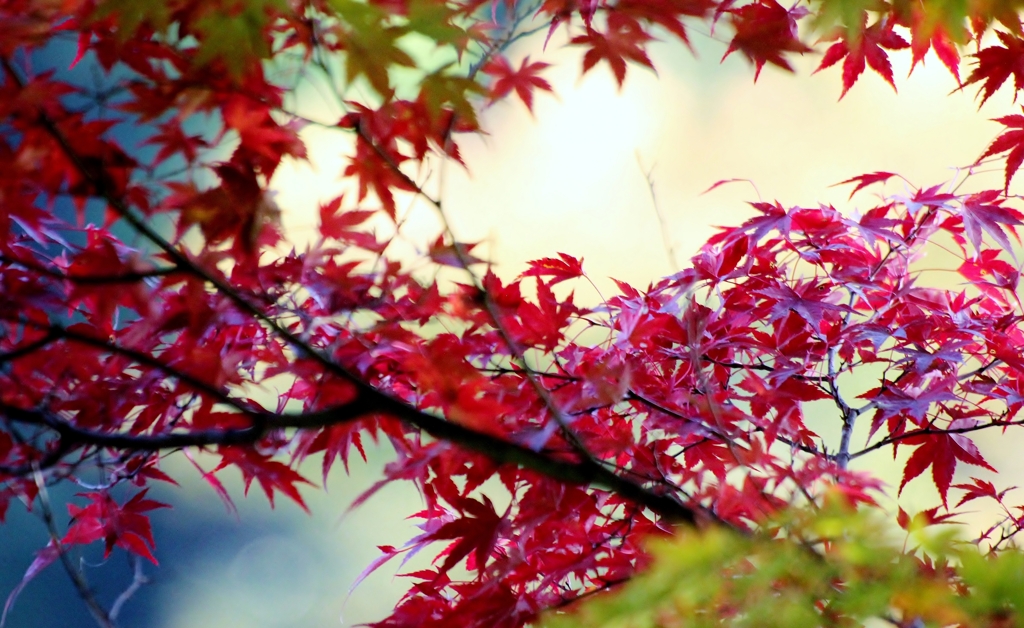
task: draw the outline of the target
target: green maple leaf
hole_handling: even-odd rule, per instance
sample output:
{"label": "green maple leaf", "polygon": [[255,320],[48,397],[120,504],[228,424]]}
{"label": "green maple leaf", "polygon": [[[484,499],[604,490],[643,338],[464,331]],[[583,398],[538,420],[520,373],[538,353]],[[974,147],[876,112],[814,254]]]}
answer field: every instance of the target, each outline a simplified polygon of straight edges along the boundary
{"label": "green maple leaf", "polygon": [[376,92],[387,98],[392,92],[389,70],[394,67],[415,67],[415,61],[395,43],[409,32],[406,27],[392,24],[388,14],[376,7],[352,0],[332,0],[331,5],[344,23],[342,46],[346,52],[345,63],[346,81],[350,83],[364,76]]}
{"label": "green maple leaf", "polygon": [[822,0],[815,4],[813,23],[814,29],[821,33],[831,33],[839,27],[847,30],[855,39],[866,24],[864,17],[867,11],[877,12],[882,11],[886,8],[884,3],[879,0]]}
{"label": "green maple leaf", "polygon": [[166,30],[170,23],[171,14],[169,4],[166,0],[105,0],[98,5],[92,16],[92,21],[99,21],[111,16],[115,17],[117,25],[117,37],[123,42],[135,34],[141,26],[147,25],[157,32],[162,32]]}
{"label": "green maple leaf", "polygon": [[407,29],[426,36],[435,42],[438,46],[451,45],[460,52],[464,50],[472,38],[470,31],[455,24],[454,19],[455,11],[445,4],[434,0],[413,0],[409,3]]}
{"label": "green maple leaf", "polygon": [[421,96],[432,119],[436,121],[446,107],[454,111],[459,118],[475,127],[477,123],[475,107],[468,100],[469,94],[474,93],[481,94],[485,93],[484,88],[468,77],[447,73],[454,64],[448,64],[427,75],[421,82]]}
{"label": "green maple leaf", "polygon": [[249,7],[247,2],[247,8],[236,14],[219,11],[210,12],[200,18],[196,24],[196,30],[202,34],[199,47],[196,52],[196,64],[203,66],[217,60],[223,61],[232,77],[240,77],[244,74],[247,66],[255,59],[267,58],[270,54],[270,49],[263,32],[267,24],[267,17],[265,12]]}
{"label": "green maple leaf", "polygon": [[902,17],[911,17],[915,12],[921,15],[918,23],[911,29],[917,38],[929,38],[936,30],[940,29],[946,33],[958,44],[967,44],[967,32],[964,27],[965,21],[969,16],[971,11],[968,0],[928,0],[922,3],[915,2],[911,0],[896,0],[893,4],[893,9],[896,14]]}

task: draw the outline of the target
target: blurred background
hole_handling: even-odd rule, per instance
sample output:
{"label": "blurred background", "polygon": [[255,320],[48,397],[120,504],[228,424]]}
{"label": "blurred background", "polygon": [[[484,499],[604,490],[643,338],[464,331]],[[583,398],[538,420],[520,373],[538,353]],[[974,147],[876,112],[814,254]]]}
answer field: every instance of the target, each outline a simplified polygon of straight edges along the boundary
{"label": "blurred background", "polygon": [[[726,46],[707,35],[694,34],[696,57],[677,44],[655,44],[651,53],[658,72],[632,67],[621,90],[603,64],[580,78],[580,55],[555,39],[542,51],[542,37],[524,41],[508,55],[516,61],[524,55],[554,64],[545,73],[557,95],[537,93],[532,115],[519,101],[500,102],[482,114],[487,135],[459,139],[467,167],[443,163],[421,177],[442,197],[458,240],[483,243],[475,253],[494,262],[499,276],[514,277],[528,260],[563,252],[585,259],[584,268],[607,295],[615,277],[641,288],[682,266],[719,225],[737,224],[752,215],[746,201],[777,200],[786,206],[831,203],[840,208],[869,207],[870,192],[847,201],[850,187],[829,187],[849,177],[877,170],[900,172],[917,186],[940,184],[974,161],[1001,127],[988,119],[1011,112],[1012,93],[1001,90],[979,112],[973,89],[963,90],[931,53],[908,79],[910,53],[891,55],[900,95],[869,70],[841,101],[841,68],[832,68],[811,76],[819,57],[797,58],[795,76],[766,66],[755,85],[752,68],[737,54],[719,63]],[[238,479],[224,476],[239,511],[233,515],[185,458],[170,459],[166,469],[183,487],[154,487],[149,495],[175,507],[152,513],[160,567],[144,566],[150,581],[123,609],[122,625],[143,628],[351,626],[385,617],[408,584],[394,575],[398,565],[386,565],[348,594],[359,573],[380,555],[376,545],[401,545],[416,533],[406,516],[420,508],[416,493],[404,485],[387,486],[364,505],[345,515],[350,502],[378,479],[389,452],[370,447],[368,464],[356,458],[349,475],[337,464],[324,491],[312,486],[303,491],[312,515],[282,498],[273,512],[257,487],[244,499]],[[318,204],[344,189],[337,176],[351,147],[348,136],[310,128],[304,134],[313,164],[283,165],[273,182],[289,238],[300,248],[316,236]],[[94,625],[59,566],[53,566],[26,587],[7,620],[9,628],[76,628]],[[0,531],[0,595],[12,590],[48,536],[36,515],[14,505]],[[101,550],[85,555],[86,572],[104,602],[111,602],[130,582],[132,569],[119,549],[104,563]],[[405,222],[401,235],[413,252],[435,237],[441,225],[435,211],[407,197],[401,205]],[[982,434],[977,439],[1006,484],[1024,473],[1024,462],[1008,447],[985,449],[999,436]],[[910,512],[938,503],[928,478],[918,478],[899,501]],[[896,464],[886,452],[856,462],[897,486]],[[300,92],[301,105],[329,119],[338,113],[312,89]],[[979,175],[977,185],[1000,186],[1000,172]],[[706,193],[702,192],[722,179],[748,179]],[[315,462],[304,470],[315,481],[321,473]],[[976,469],[960,467],[959,476],[979,475]],[[886,189],[899,192],[900,181]]]}

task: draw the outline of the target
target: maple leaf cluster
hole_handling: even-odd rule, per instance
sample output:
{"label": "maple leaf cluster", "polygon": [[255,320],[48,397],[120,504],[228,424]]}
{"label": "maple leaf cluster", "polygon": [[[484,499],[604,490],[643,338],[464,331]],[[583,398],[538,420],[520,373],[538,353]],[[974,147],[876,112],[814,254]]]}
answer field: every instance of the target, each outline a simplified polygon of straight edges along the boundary
{"label": "maple leaf cluster", "polygon": [[[766,0],[744,3],[705,0],[545,0],[538,2],[395,0],[155,2],[14,0],[0,3],[0,402],[0,521],[16,500],[56,521],[46,489],[59,483],[104,477],[66,506],[69,520],[27,569],[22,587],[47,565],[62,562],[99,625],[115,625],[67,554],[92,543],[157,562],[148,513],[166,505],[146,497],[151,482],[175,483],[160,464],[181,453],[230,504],[220,477],[233,471],[273,501],[280,494],[303,507],[301,462],[320,455],[324,482],[338,460],[346,469],[368,439],[387,443],[396,457],[359,504],[388,482],[412,482],[424,497],[417,537],[383,551],[367,572],[430,547],[437,554],[430,566],[408,574],[412,588],[381,626],[523,626],[545,611],[625,581],[649,562],[646,540],[697,523],[752,533],[792,504],[817,503],[836,490],[854,505],[876,505],[881,481],[849,466],[871,452],[910,450],[898,489],[927,473],[942,502],[920,516],[932,523],[952,520],[966,503],[991,499],[1004,515],[977,535],[999,551],[1024,525],[1005,488],[982,477],[954,484],[958,468],[992,469],[971,434],[1016,426],[1024,399],[1024,309],[1017,297],[1020,212],[1006,193],[1021,159],[1021,115],[999,119],[1009,130],[982,157],[1007,153],[1005,189],[960,193],[954,188],[912,186],[859,213],[758,202],[754,219],[714,235],[682,272],[641,289],[619,282],[618,292],[594,306],[574,296],[589,285],[582,260],[565,253],[532,262],[516,279],[503,280],[446,232],[414,264],[388,255],[404,197],[443,207],[417,180],[439,158],[460,162],[459,134],[481,131],[478,110],[514,95],[528,108],[552,87],[543,77],[547,62],[509,59],[509,45],[535,30],[581,48],[583,72],[605,63],[621,85],[631,64],[652,67],[648,46],[665,34],[688,44],[694,24],[728,29],[727,52],[788,70],[792,56],[815,50],[797,25],[811,11]],[[1000,45],[980,48],[966,85],[980,82],[983,101],[1016,71],[1019,27],[998,4],[974,10],[969,30],[939,9],[830,2],[812,9],[829,42],[820,68],[843,62],[843,94],[869,66],[892,84],[888,52],[909,47],[915,64],[932,48],[957,77],[959,44],[975,41],[997,20]],[[319,237],[304,251],[286,249],[269,181],[284,161],[306,158],[300,130],[318,126],[350,132],[354,149],[340,174],[354,190],[319,206]],[[325,123],[289,109],[289,96],[310,79],[360,88],[361,99],[335,94],[342,115]],[[954,250],[965,286],[943,291],[921,284],[917,260],[936,244]],[[896,176],[874,172],[851,180],[857,191]],[[852,394],[847,381],[866,371],[878,385]],[[408,41],[429,39],[437,57],[418,59]],[[440,282],[422,267],[459,271],[455,282]],[[395,82],[398,68],[417,74],[413,87]],[[259,396],[259,390],[284,390],[276,400]]]}

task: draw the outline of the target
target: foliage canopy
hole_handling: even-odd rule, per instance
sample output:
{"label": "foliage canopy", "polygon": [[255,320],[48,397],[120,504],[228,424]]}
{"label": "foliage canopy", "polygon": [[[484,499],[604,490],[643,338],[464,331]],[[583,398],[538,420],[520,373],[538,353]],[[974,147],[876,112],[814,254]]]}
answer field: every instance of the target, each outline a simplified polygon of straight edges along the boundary
{"label": "foliage canopy", "polygon": [[[895,87],[889,52],[908,48],[915,67],[931,49],[949,70],[955,87],[976,87],[983,103],[1003,84],[1024,88],[1024,43],[1017,2],[828,0],[785,7],[772,0],[0,0],[0,412],[0,520],[14,499],[42,513],[52,539],[26,571],[23,586],[51,563],[62,563],[99,626],[114,626],[118,609],[100,606],[70,554],[93,543],[157,563],[148,512],[168,506],[146,496],[151,482],[176,482],[160,467],[164,456],[183,451],[225,499],[221,475],[232,470],[273,499],[282,495],[303,507],[301,462],[320,456],[323,472],[362,454],[365,438],[386,441],[396,453],[380,482],[412,481],[424,497],[418,537],[383,552],[371,569],[439,542],[433,566],[408,575],[414,584],[394,612],[375,626],[515,627],[539,620],[554,626],[853,625],[871,616],[898,626],[1018,624],[1021,557],[1012,544],[1024,521],[1007,488],[980,477],[956,483],[957,468],[993,469],[971,436],[980,430],[1015,430],[1024,398],[1024,310],[1018,296],[1021,213],[1008,189],[1024,158],[1024,115],[998,118],[1005,130],[977,160],[1004,160],[1004,189],[961,191],[961,181],[882,194],[865,212],[753,202],[754,218],[714,235],[684,270],[642,289],[625,284],[597,305],[582,305],[565,288],[588,282],[582,261],[565,253],[534,261],[513,281],[503,281],[447,230],[413,264],[392,254],[405,198],[444,210],[421,176],[441,161],[461,163],[460,134],[483,132],[477,113],[489,103],[515,97],[528,107],[550,87],[546,60],[508,58],[511,44],[535,33],[582,48],[582,72],[607,66],[620,85],[637,66],[653,67],[647,48],[659,37],[688,44],[695,29],[716,29],[760,73],[766,64],[790,71],[792,55],[822,52],[819,70],[841,65],[841,95],[869,68]],[[355,146],[341,173],[353,190],[319,207],[319,238],[301,253],[284,244],[269,182],[284,159],[305,159],[301,128],[345,129]],[[879,480],[847,466],[872,451],[912,448],[898,488],[929,475],[942,503],[913,517],[900,510],[896,520],[917,545],[889,545],[875,515]],[[921,530],[948,521],[983,500],[1000,512],[974,539],[987,557]],[[289,95],[310,79],[329,85],[343,114],[334,120],[309,120],[289,105]],[[953,290],[926,287],[914,262],[937,245],[954,252],[964,284]],[[62,512],[53,510],[46,488],[67,481],[90,487]],[[899,175],[875,171],[846,181],[862,199]],[[832,431],[812,429],[805,420],[809,406],[829,408]],[[577,615],[565,614],[570,602],[626,583],[622,595],[596,595]],[[847,383],[852,374],[873,374],[878,386],[853,396]],[[256,393],[282,384],[285,392],[271,404]],[[854,443],[855,425],[870,425],[867,443]],[[972,49],[970,71],[961,83],[961,55]]]}

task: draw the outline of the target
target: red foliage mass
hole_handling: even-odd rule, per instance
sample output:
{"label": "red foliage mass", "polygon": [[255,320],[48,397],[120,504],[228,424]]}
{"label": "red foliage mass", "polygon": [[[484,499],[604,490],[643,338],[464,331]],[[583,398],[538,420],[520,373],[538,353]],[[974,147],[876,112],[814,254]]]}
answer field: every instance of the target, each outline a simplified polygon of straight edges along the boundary
{"label": "red foliage mass", "polygon": [[[565,25],[587,71],[604,61],[622,85],[630,63],[653,67],[648,50],[657,33],[688,41],[687,20],[718,20],[733,31],[729,46],[755,64],[791,70],[790,54],[811,52],[795,25],[808,11],[763,0],[742,4],[709,0],[548,0],[531,16],[516,2],[148,3],[135,11],[118,2],[0,2],[0,454],[0,520],[13,499],[35,506],[45,486],[99,472],[108,481],[70,504],[67,532],[41,551],[24,582],[73,546],[103,541],[105,555],[118,548],[156,562],[148,512],[166,506],[145,497],[149,481],[175,482],[159,465],[168,452],[205,450],[217,462],[202,475],[226,499],[219,475],[234,469],[272,499],[280,493],[302,506],[300,462],[321,454],[324,479],[337,459],[346,465],[367,437],[389,443],[397,455],[380,482],[412,481],[424,496],[420,535],[371,566],[440,542],[433,566],[408,574],[414,585],[383,626],[521,626],[547,609],[627,579],[646,562],[642,541],[679,523],[707,522],[750,530],[780,508],[838,485],[853,502],[872,504],[881,484],[848,463],[875,450],[912,447],[899,489],[929,469],[944,511],[927,511],[931,522],[946,520],[972,499],[1004,500],[1005,491],[987,480],[952,483],[962,465],[990,468],[970,434],[1016,426],[1024,397],[1023,312],[1017,296],[1020,215],[1007,188],[1022,159],[1022,115],[998,119],[1008,129],[981,157],[1007,153],[1005,189],[970,193],[913,187],[860,213],[754,202],[755,218],[713,236],[682,272],[642,288],[626,285],[597,306],[582,305],[562,288],[587,285],[582,261],[566,253],[535,261],[511,283],[476,273],[472,246],[440,237],[420,265],[458,268],[462,283],[444,284],[386,255],[404,194],[441,206],[416,181],[436,154],[459,160],[458,133],[480,131],[473,108],[515,95],[530,109],[537,92],[551,91],[543,61],[511,63],[503,53],[534,17],[551,31]],[[357,190],[320,207],[319,239],[306,252],[284,252],[268,181],[283,160],[306,157],[299,128],[314,123],[348,131],[356,147],[341,173]],[[886,13],[868,24],[867,13],[832,39],[819,68],[843,61],[843,95],[869,66],[894,86],[888,51],[911,47],[915,64],[931,46],[956,76],[959,57],[946,30]],[[345,51],[345,79],[365,81],[375,95],[360,102],[338,100],[345,113],[328,123],[304,119],[286,105],[290,87],[269,76],[261,59],[285,53],[336,79],[320,58]],[[415,93],[398,93],[388,71],[414,62],[395,42],[413,32],[475,58],[468,75],[448,66],[428,74]],[[1017,35],[998,33],[1003,46],[982,48],[966,84],[981,83],[982,103],[1012,74],[1021,88]],[[915,261],[938,235],[954,243],[965,284],[949,291],[919,286]],[[275,408],[261,403],[253,391],[282,376],[289,381]],[[876,386],[854,397],[843,382],[864,370],[881,374]],[[97,63],[109,89],[97,90],[80,79],[83,63]],[[877,172],[850,178],[856,192],[897,175]],[[78,36],[73,55],[53,42],[67,32]],[[857,423],[871,422],[867,442],[851,440]],[[813,415],[825,405],[834,430]],[[912,45],[894,29],[909,23]],[[964,491],[949,509],[950,490]]]}

